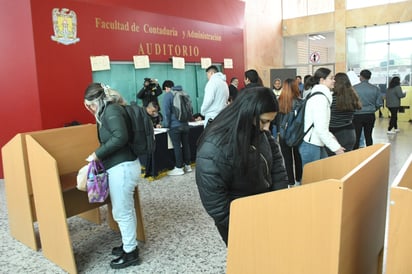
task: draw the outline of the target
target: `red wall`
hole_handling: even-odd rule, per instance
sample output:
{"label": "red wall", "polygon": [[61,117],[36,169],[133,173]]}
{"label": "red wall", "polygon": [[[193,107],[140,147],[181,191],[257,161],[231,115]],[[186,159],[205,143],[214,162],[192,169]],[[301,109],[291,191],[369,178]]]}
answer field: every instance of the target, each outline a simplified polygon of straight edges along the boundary
{"label": "red wall", "polygon": [[[1,129],[0,130],[0,147],[7,143],[13,136],[20,132],[26,132],[41,128],[42,124],[39,103],[39,99],[34,51],[33,36],[31,22],[30,0],[11,1],[5,0],[0,0],[0,31],[1,37],[0,48],[0,81],[1,85],[0,92],[1,97],[0,104]],[[0,178],[3,178],[2,162],[0,160]]]}
{"label": "red wall", "polygon": [[[112,61],[132,61],[132,56],[141,54],[141,44],[144,49],[147,44],[164,46],[172,45],[180,48],[184,46],[197,49],[198,55],[192,53],[184,56],[186,62],[200,62],[200,57],[211,57],[213,62],[223,63],[223,58],[233,58],[234,68],[223,71],[229,80],[232,76],[242,77],[244,71],[243,28],[244,3],[237,0],[209,0],[209,2],[188,0],[171,1],[167,0],[149,2],[130,0],[91,0],[87,1],[59,0],[24,0],[14,1],[0,0],[2,4],[0,11],[0,27],[3,38],[0,45],[2,87],[2,99],[0,109],[3,122],[0,146],[2,146],[17,133],[64,126],[62,125],[75,119],[82,123],[93,122],[93,117],[83,108],[83,95],[85,87],[92,79],[90,56],[97,55],[109,55]],[[77,36],[81,41],[70,45],[64,45],[52,40],[53,30],[52,12],[53,8],[73,10],[77,16]],[[143,32],[144,24],[174,29],[178,32],[178,36],[155,35]],[[129,24],[129,31],[109,30],[96,25],[96,18],[112,22],[117,21]],[[206,39],[189,39],[182,35],[188,31],[198,31],[217,35],[223,39],[217,42]],[[168,62],[170,57],[169,51],[163,51],[158,54],[148,53],[151,62]],[[140,32],[134,32],[130,30],[133,23],[140,26]]]}
{"label": "red wall", "polygon": [[222,25],[237,27],[243,29],[244,25],[244,2],[240,0],[210,0],[206,1],[200,0],[158,0],[147,2],[148,1],[126,0],[83,0],[82,2],[128,7],[138,10],[145,11],[179,17],[180,18],[185,18],[214,23]]}

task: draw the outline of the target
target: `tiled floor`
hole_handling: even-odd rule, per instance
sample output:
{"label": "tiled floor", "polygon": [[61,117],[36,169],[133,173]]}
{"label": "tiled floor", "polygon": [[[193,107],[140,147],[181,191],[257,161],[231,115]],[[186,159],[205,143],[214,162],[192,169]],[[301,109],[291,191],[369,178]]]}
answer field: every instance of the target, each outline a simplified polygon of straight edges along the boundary
{"label": "tiled floor", "polygon": [[[206,213],[201,204],[194,178],[194,171],[182,176],[164,177],[153,182],[143,181],[139,187],[141,202],[145,223],[147,242],[138,244],[142,261],[140,265],[117,271],[110,269],[109,262],[115,257],[111,255],[111,248],[120,244],[120,237],[118,233],[111,231],[105,222],[101,225],[96,225],[77,217],[73,217],[68,220],[69,229],[79,273],[221,273],[225,273],[226,253],[226,248],[215,228],[213,222]],[[0,180],[0,273],[65,273],[64,271],[42,256],[42,251],[34,251],[9,236],[7,212],[5,201],[4,181]],[[106,209],[104,206],[102,215],[105,216]]]}
{"label": "tiled floor", "polygon": [[[143,181],[140,185],[140,194],[146,228],[147,242],[140,245],[142,264],[137,266],[115,271],[110,269],[109,262],[114,257],[110,255],[111,248],[120,243],[119,234],[111,231],[105,223],[101,225],[95,225],[76,217],[70,218],[68,222],[79,273],[225,273],[226,249],[217,232],[212,221],[207,215],[201,206],[194,178],[194,172],[182,176],[164,177],[153,182]],[[11,237],[8,230],[8,218],[5,198],[4,181],[0,180],[0,273],[66,273],[43,257],[41,251],[33,251]],[[391,183],[412,150],[412,124],[407,122],[399,122],[401,132],[395,135],[387,135],[386,130],[388,119],[382,118],[377,120],[373,135],[374,143],[391,143],[391,163],[389,179]]]}
{"label": "tiled floor", "polygon": [[389,119],[385,118],[380,118],[376,120],[375,127],[373,133],[373,139],[374,143],[391,143],[391,152],[390,167],[389,182],[392,182],[404,163],[412,152],[412,123],[406,122],[398,122],[398,126],[400,130],[400,132],[396,134],[386,134],[387,130]]}

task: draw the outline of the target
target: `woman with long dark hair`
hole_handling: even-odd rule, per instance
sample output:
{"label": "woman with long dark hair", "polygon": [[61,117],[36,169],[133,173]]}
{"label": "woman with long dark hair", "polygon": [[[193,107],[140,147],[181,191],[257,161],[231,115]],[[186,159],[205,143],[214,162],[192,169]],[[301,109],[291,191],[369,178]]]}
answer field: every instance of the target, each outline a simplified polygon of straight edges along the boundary
{"label": "woman with long dark hair", "polygon": [[196,181],[202,203],[208,213],[214,220],[217,228],[223,240],[227,244],[228,236],[230,202],[234,199],[275,190],[287,187],[288,181],[281,154],[275,140],[269,131],[270,124],[277,114],[278,104],[271,89],[263,87],[251,87],[243,90],[232,104],[226,107],[205,130],[199,139],[196,162]]}
{"label": "woman with long dark hair", "polygon": [[[352,122],[355,111],[361,109],[362,105],[360,100],[350,81],[350,80],[346,73],[337,73],[335,76],[335,82],[333,90],[331,109],[331,117],[329,126],[329,130],[333,133],[337,140],[346,151],[351,151],[355,145],[356,139],[356,133]],[[335,154],[328,149],[328,155],[333,155]]]}
{"label": "woman with long dark hair", "polygon": [[399,131],[397,122],[398,118],[398,114],[400,106],[400,99],[405,97],[407,95],[402,90],[400,86],[400,78],[396,76],[391,79],[389,86],[386,93],[386,105],[390,111],[391,115],[388,128],[388,134],[393,134],[398,132]]}

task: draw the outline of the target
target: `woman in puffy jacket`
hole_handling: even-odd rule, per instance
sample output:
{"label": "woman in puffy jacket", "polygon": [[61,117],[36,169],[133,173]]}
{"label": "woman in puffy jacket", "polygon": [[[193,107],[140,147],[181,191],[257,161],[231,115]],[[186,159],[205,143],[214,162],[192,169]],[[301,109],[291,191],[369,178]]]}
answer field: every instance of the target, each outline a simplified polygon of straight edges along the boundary
{"label": "woman in puffy jacket", "polygon": [[228,237],[230,204],[234,199],[280,189],[287,188],[288,181],[282,157],[277,143],[269,131],[269,125],[276,115],[278,110],[278,103],[271,89],[263,87],[255,87],[241,91],[236,100],[222,111],[205,129],[198,141],[196,164],[196,181],[202,203],[207,212],[214,220],[217,228],[223,240],[227,246]]}
{"label": "woman in puffy jacket", "polygon": [[86,108],[96,119],[98,131],[98,138],[100,145],[88,158],[90,160],[96,160],[101,161],[109,175],[109,187],[113,218],[117,223],[119,227],[122,240],[122,245],[112,248],[112,254],[118,257],[110,262],[110,268],[119,269],[138,264],[140,260],[139,255],[138,243],[136,239],[136,229],[137,223],[134,202],[134,195],[140,176],[140,163],[129,146],[129,132],[131,128],[130,120],[123,106],[125,104],[124,100],[119,93],[100,83],[91,83],[86,89],[84,96],[84,104]]}

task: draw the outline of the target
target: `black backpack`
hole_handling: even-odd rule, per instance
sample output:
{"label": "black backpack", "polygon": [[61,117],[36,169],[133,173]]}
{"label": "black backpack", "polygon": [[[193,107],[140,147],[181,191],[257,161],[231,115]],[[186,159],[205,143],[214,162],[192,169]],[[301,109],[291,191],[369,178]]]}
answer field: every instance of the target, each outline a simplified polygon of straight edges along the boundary
{"label": "black backpack", "polygon": [[304,129],[304,121],[306,104],[309,99],[313,96],[319,94],[325,95],[321,92],[315,92],[307,95],[305,99],[299,100],[297,104],[295,104],[292,110],[288,114],[283,114],[280,118],[280,123],[279,130],[280,138],[284,140],[286,144],[290,147],[294,147],[299,146],[302,142],[305,136],[314,125],[313,123],[305,132]]}
{"label": "black backpack", "polygon": [[144,107],[138,106],[135,101],[129,105],[125,105],[124,107],[127,113],[130,118],[131,124],[131,130],[129,133],[129,144],[132,150],[136,156],[152,153],[155,151],[155,139],[153,125],[151,119],[147,113]]}
{"label": "black backpack", "polygon": [[178,120],[182,122],[188,122],[192,120],[193,114],[193,109],[191,100],[188,94],[178,88],[181,86],[177,86],[172,90],[173,98],[173,106],[172,110]]}

